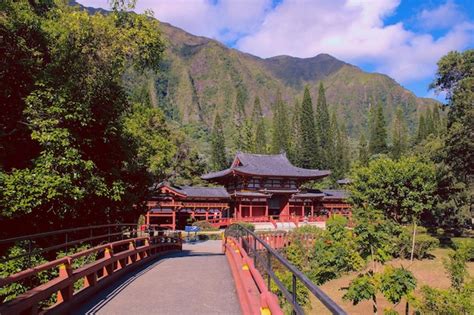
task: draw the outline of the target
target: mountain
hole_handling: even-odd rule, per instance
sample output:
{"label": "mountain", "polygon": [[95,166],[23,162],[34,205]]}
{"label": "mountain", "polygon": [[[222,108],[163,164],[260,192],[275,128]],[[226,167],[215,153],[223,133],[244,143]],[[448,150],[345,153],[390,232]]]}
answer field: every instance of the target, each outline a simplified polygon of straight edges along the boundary
{"label": "mountain", "polygon": [[409,127],[413,129],[416,124],[418,111],[438,102],[432,99],[419,98],[401,86],[394,80],[384,74],[364,72],[359,68],[337,59],[327,54],[320,54],[311,58],[299,58],[288,56],[280,56],[264,59],[229,48],[215,40],[190,34],[167,23],[161,23],[161,30],[166,40],[167,45],[161,73],[155,80],[155,88],[158,95],[158,102],[170,116],[184,123],[202,123],[209,127],[217,110],[225,118],[231,120],[238,90],[243,95],[247,115],[251,113],[255,96],[259,96],[266,116],[272,117],[272,104],[278,91],[281,91],[283,97],[292,108],[295,98],[301,99],[304,86],[309,85],[313,101],[316,105],[318,85],[321,80],[324,84],[330,110],[336,111],[341,120],[345,121],[350,133],[354,138],[367,124],[367,115],[370,105],[383,102],[386,120],[389,124],[397,106],[401,105],[406,115]]}

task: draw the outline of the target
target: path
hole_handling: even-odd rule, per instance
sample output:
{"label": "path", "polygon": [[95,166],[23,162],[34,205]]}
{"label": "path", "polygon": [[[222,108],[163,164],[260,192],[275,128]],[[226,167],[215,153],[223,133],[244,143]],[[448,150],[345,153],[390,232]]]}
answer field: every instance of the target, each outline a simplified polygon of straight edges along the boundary
{"label": "path", "polygon": [[221,251],[221,241],[208,241],[194,244],[183,244],[183,251],[165,256],[143,268],[129,274],[112,286],[102,292],[73,314],[190,314],[194,315],[205,314],[241,314],[234,281],[226,258]]}

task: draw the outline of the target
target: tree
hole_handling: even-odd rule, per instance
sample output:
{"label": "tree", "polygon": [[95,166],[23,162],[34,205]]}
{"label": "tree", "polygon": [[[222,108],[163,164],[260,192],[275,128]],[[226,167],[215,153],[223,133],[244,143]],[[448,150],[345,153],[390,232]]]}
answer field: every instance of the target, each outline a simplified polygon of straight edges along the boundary
{"label": "tree", "polygon": [[395,116],[392,123],[392,145],[391,152],[392,158],[397,160],[403,155],[407,148],[408,144],[408,140],[406,123],[403,114],[401,107],[398,107],[396,111]]}
{"label": "tree", "polygon": [[474,91],[474,50],[471,49],[461,53],[457,52],[450,52],[446,56],[442,57],[438,63],[438,69],[435,80],[430,86],[438,92],[446,92],[449,109],[445,150],[446,154],[445,162],[452,170],[458,180],[466,184],[470,183],[474,169]]}
{"label": "tree", "polygon": [[289,158],[292,163],[297,166],[301,166],[301,160],[300,162],[301,154],[300,150],[301,148],[301,130],[300,126],[301,120],[301,103],[295,99],[295,103],[294,105],[291,126],[291,140],[290,145]]}
{"label": "tree", "polygon": [[248,96],[245,87],[240,84],[237,86],[237,90],[236,97],[234,107],[234,123],[236,131],[235,133],[234,142],[235,147],[238,151],[243,149],[244,125],[246,120],[246,116],[245,105],[246,105]]}
{"label": "tree", "polygon": [[[42,224],[45,231],[51,223],[57,228],[70,225],[121,220],[136,216],[153,177],[147,172],[162,173],[162,168],[169,164],[169,153],[175,150],[167,139],[166,126],[159,127],[157,136],[146,136],[134,124],[125,125],[127,118],[150,115],[151,123],[146,125],[145,130],[161,119],[157,111],[148,111],[131,103],[122,82],[123,75],[129,69],[139,72],[150,70],[157,71],[165,47],[156,22],[147,15],[127,13],[124,2],[118,3],[109,15],[96,14],[92,15],[61,2],[2,1],[1,37],[8,39],[7,63],[1,62],[2,81],[14,72],[32,71],[24,78],[1,86],[1,95],[8,95],[13,91],[15,103],[1,102],[2,110],[14,104],[15,110],[5,112],[14,122],[1,130],[9,136],[1,138],[1,148],[12,148],[21,143],[25,144],[24,138],[10,142],[10,137],[16,137],[15,124],[23,125],[19,133],[20,137],[29,137],[34,144],[32,154],[26,154],[27,162],[9,162],[15,154],[2,155],[2,165],[8,166],[0,171],[0,207],[4,216],[15,220],[20,217],[31,222],[35,228]],[[135,110],[141,111],[135,116],[131,113]]]}
{"label": "tree", "polygon": [[301,119],[300,126],[301,135],[300,136],[301,141],[300,156],[301,166],[307,168],[314,168],[318,166],[318,141],[316,133],[316,129],[315,124],[313,107],[311,98],[308,87],[306,85],[304,93],[301,112],[300,119]]}
{"label": "tree", "polygon": [[377,107],[376,107],[373,115],[373,119],[371,124],[369,142],[369,152],[371,155],[385,153],[387,152],[387,138],[385,118],[384,117],[382,104],[378,103]]}
{"label": "tree", "polygon": [[214,170],[221,170],[227,168],[227,161],[225,149],[225,140],[223,130],[222,122],[219,113],[217,113],[215,119],[214,125],[211,137],[211,164]]}
{"label": "tree", "polygon": [[418,127],[417,132],[417,142],[422,142],[427,136],[427,132],[426,125],[425,116],[422,112],[419,117]]}
{"label": "tree", "polygon": [[[344,294],[343,299],[352,301],[355,306],[363,300],[372,300],[373,314],[378,314],[378,310],[377,293],[382,293],[392,304],[397,305],[403,297],[407,297],[416,287],[416,280],[412,273],[403,268],[399,268],[387,267],[382,274],[378,274],[370,271],[364,274],[361,274],[350,283],[349,287],[344,289],[348,291]],[[407,311],[408,309],[408,300],[407,302]]]}
{"label": "tree", "polygon": [[369,160],[369,156],[367,144],[365,136],[363,132],[361,132],[359,140],[359,149],[358,158],[360,163],[365,166],[367,165]]}
{"label": "tree", "polygon": [[327,152],[329,157],[331,157],[329,166],[332,171],[332,176],[336,179],[340,179],[344,177],[347,172],[349,168],[349,147],[345,125],[343,122],[339,128],[335,112],[333,112],[331,120],[331,132],[334,136],[333,140],[329,147]]}
{"label": "tree", "polygon": [[267,144],[266,129],[259,97],[257,95],[254,102],[254,107],[252,116],[252,120],[255,127],[255,148],[254,153],[267,153]]}
{"label": "tree", "polygon": [[290,147],[289,138],[289,130],[288,112],[286,104],[283,100],[280,92],[278,91],[276,99],[274,106],[273,123],[272,130],[272,140],[271,151],[276,154],[282,152],[288,152]]}
{"label": "tree", "polygon": [[351,200],[355,208],[362,209],[367,206],[383,211],[387,217],[398,223],[413,223],[413,239],[411,255],[412,260],[413,256],[416,234],[416,227],[422,212],[427,211],[431,211],[434,202],[432,196],[436,188],[435,175],[435,166],[433,163],[425,162],[416,157],[402,157],[398,161],[394,161],[388,158],[382,157],[369,162],[368,166],[364,167],[356,167],[351,174],[351,178],[353,182],[350,187],[351,193]]}
{"label": "tree", "polygon": [[325,90],[322,82],[320,82],[319,88],[317,105],[316,114],[316,132],[318,137],[319,143],[321,149],[319,153],[319,157],[320,161],[319,163],[321,168],[329,168],[333,165],[331,165],[332,152],[334,148],[333,144],[334,142],[333,138],[334,134],[331,131],[331,122],[327,104],[325,94]]}
{"label": "tree", "polygon": [[252,122],[248,119],[246,119],[243,126],[242,139],[242,145],[241,147],[242,151],[252,153],[256,151],[255,138],[254,130],[253,129]]}

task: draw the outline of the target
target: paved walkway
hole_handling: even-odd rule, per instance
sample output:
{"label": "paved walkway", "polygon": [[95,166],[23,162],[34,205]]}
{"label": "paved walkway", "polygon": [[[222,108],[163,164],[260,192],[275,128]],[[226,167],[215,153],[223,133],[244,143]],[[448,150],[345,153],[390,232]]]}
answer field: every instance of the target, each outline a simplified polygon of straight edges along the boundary
{"label": "paved walkway", "polygon": [[102,292],[73,314],[185,314],[197,315],[202,314],[241,314],[234,281],[226,258],[221,252],[221,241],[207,241],[194,244],[184,244],[182,252],[168,255],[139,270],[130,273],[113,286]]}

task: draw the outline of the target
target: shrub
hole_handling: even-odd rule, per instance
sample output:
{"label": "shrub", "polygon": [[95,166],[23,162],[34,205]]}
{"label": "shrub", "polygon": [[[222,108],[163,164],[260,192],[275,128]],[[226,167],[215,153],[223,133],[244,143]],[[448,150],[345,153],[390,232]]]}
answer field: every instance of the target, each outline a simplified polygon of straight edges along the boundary
{"label": "shrub", "polygon": [[470,262],[474,260],[474,239],[472,238],[452,238],[453,245],[454,249],[459,249],[465,247],[467,252],[467,258]]}
{"label": "shrub", "polygon": [[[426,230],[420,229],[420,234],[417,233],[415,240],[414,257],[418,259],[426,258],[431,251],[439,246],[439,240],[427,234],[423,234]],[[405,229],[398,238],[399,257],[405,258],[409,258],[411,253],[412,245],[412,235],[410,229]]]}
{"label": "shrub", "polygon": [[203,231],[214,231],[219,229],[213,227],[208,221],[197,221],[192,224],[192,226],[196,226],[200,228]]}

